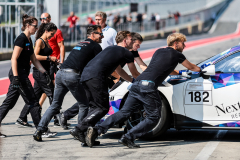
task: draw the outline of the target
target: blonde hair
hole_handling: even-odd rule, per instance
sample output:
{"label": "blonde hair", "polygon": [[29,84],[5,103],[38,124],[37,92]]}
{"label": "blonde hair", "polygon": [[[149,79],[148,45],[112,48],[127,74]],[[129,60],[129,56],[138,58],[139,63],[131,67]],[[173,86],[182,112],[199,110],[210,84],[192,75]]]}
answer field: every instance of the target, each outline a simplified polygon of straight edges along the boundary
{"label": "blonde hair", "polygon": [[106,13],[101,11],[97,11],[99,12],[96,12],[95,17],[98,16],[100,16],[104,19],[108,18],[107,17]]}
{"label": "blonde hair", "polygon": [[167,45],[169,46],[173,46],[174,41],[175,42],[177,42],[181,41],[186,42],[186,40],[187,40],[185,35],[181,33],[172,33],[174,34],[170,34],[167,38]]}

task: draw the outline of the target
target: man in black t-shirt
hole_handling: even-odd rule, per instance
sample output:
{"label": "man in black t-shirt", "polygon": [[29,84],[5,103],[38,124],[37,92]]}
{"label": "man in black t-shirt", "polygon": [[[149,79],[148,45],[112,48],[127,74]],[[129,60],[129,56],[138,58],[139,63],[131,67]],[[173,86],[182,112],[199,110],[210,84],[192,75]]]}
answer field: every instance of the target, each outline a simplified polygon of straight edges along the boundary
{"label": "man in black t-shirt", "polygon": [[[133,42],[133,46],[132,49],[128,50],[131,51],[134,57],[134,59],[142,70],[143,72],[147,67],[147,66],[143,61],[139,55],[137,50],[139,49],[142,42],[143,42],[143,38],[142,37],[139,33],[131,32],[131,34],[134,44]],[[114,83],[116,83],[120,80],[120,76],[115,72],[114,73],[113,71],[112,76],[116,78],[114,81],[113,79]],[[121,64],[122,69],[124,67],[126,63],[122,63],[124,64]]]}
{"label": "man in black t-shirt", "polygon": [[89,127],[86,138],[87,143],[92,141],[97,138],[97,136],[101,134],[105,134],[109,128],[116,124],[126,121],[136,109],[143,105],[146,114],[145,119],[126,133],[122,137],[118,142],[130,148],[139,148],[140,146],[134,143],[135,139],[142,136],[154,128],[157,124],[161,116],[161,99],[157,88],[164,80],[170,74],[174,75],[179,74],[178,71],[174,70],[178,63],[180,63],[187,68],[194,71],[199,72],[201,71],[199,67],[189,62],[181,52],[182,52],[185,46],[186,36],[180,33],[174,33],[169,35],[167,39],[168,47],[159,49],[155,52],[149,65],[145,71],[138,77],[129,90],[129,94],[123,107],[121,110],[110,116],[102,123],[94,127]]}
{"label": "man in black t-shirt", "polygon": [[[89,101],[89,105],[90,109],[88,114],[74,129],[69,132],[80,141],[84,143],[86,142],[84,132],[86,132],[89,126],[93,126],[104,116],[108,113],[109,109],[109,99],[107,79],[114,70],[123,78],[128,81],[133,82],[139,74],[135,66],[134,62],[134,58],[132,54],[128,49],[131,49],[133,43],[131,35],[129,31],[119,31],[116,37],[117,46],[110,46],[106,48],[90,61],[84,69],[81,76],[81,81],[83,85],[87,95]],[[128,64],[129,69],[132,74],[133,78],[132,78],[121,68],[120,64],[124,63],[124,62]],[[95,140],[91,143],[93,144]]]}
{"label": "man in black t-shirt", "polygon": [[33,136],[36,141],[40,141],[42,140],[41,136],[43,132],[44,132],[48,129],[48,125],[51,119],[61,108],[62,103],[65,96],[69,90],[78,102],[79,108],[79,119],[83,119],[86,115],[88,111],[88,100],[85,92],[83,87],[80,82],[80,78],[84,68],[90,60],[94,58],[98,53],[102,51],[102,47],[98,44],[101,43],[101,39],[103,38],[103,33],[102,35],[101,27],[97,25],[87,27],[87,33],[88,39],[76,45],[71,52],[65,61],[64,61],[56,75],[56,80],[54,94],[53,101],[51,105],[44,114],[40,122],[36,131]]}

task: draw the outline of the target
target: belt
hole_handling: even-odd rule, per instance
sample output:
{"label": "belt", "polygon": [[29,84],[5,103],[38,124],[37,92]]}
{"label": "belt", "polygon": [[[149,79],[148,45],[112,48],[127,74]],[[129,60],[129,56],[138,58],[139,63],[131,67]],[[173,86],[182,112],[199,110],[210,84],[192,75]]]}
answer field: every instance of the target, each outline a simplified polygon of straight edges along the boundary
{"label": "belt", "polygon": [[61,69],[62,71],[67,72],[74,72],[75,73],[80,74],[80,71],[79,70],[67,68],[68,69]]}

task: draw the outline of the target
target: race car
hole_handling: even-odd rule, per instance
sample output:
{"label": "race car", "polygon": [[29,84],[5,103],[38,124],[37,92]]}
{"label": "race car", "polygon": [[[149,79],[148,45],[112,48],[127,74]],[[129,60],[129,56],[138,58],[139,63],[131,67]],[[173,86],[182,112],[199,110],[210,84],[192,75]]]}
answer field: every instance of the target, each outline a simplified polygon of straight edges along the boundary
{"label": "race car", "polygon": [[[174,128],[178,130],[183,129],[240,129],[240,44],[212,57],[196,65],[202,68],[202,73],[196,72],[191,72],[191,78],[182,77],[181,75],[168,76],[158,88],[161,98],[162,104],[161,117],[158,123],[145,137],[155,137],[160,135],[170,128]],[[132,83],[123,81],[115,85],[109,93],[110,107],[109,113],[104,118],[104,119],[118,111],[122,108],[128,95],[128,86]],[[130,129],[136,125],[145,118],[145,113],[143,108],[139,108],[126,122],[126,129]],[[120,128],[123,124],[119,124]]]}

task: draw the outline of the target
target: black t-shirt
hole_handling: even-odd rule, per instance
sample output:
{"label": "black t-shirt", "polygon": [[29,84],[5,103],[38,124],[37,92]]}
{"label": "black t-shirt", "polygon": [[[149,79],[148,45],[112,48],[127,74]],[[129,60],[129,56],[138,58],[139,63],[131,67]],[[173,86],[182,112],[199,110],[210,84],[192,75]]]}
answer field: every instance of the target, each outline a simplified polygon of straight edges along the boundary
{"label": "black t-shirt", "polygon": [[150,80],[154,82],[155,82],[156,85],[160,85],[173,70],[174,70],[178,63],[182,63],[186,58],[182,53],[177,51],[170,47],[165,47],[167,48],[161,48],[157,50],[154,54],[150,63],[147,68],[142,74],[138,76],[136,80]]}
{"label": "black t-shirt", "polygon": [[116,46],[110,46],[106,48],[101,52],[94,58],[90,61],[84,69],[81,78],[81,82],[86,81],[92,78],[98,78],[102,80],[105,80],[120,64],[125,63],[129,63],[134,62],[134,58],[132,53],[130,51],[123,47],[118,46],[114,45]]}
{"label": "black t-shirt", "polygon": [[90,39],[86,39],[86,40],[79,43],[74,47],[67,58],[61,66],[61,69],[68,68],[75,69],[80,71],[81,74],[84,68],[90,60],[94,58],[97,54],[101,52],[102,50],[101,46],[96,42]]}
{"label": "black t-shirt", "polygon": [[[129,51],[133,54],[134,58],[139,57],[138,51]],[[125,62],[121,64],[120,64],[122,68],[124,67],[126,63]]]}
{"label": "black t-shirt", "polygon": [[18,69],[24,69],[29,70],[30,68],[30,57],[34,52],[32,42],[30,37],[30,43],[29,41],[25,34],[23,33],[21,33],[16,39],[14,43],[14,46],[18,46],[22,48],[23,48],[23,49],[20,54],[20,55],[17,60],[17,65]]}

